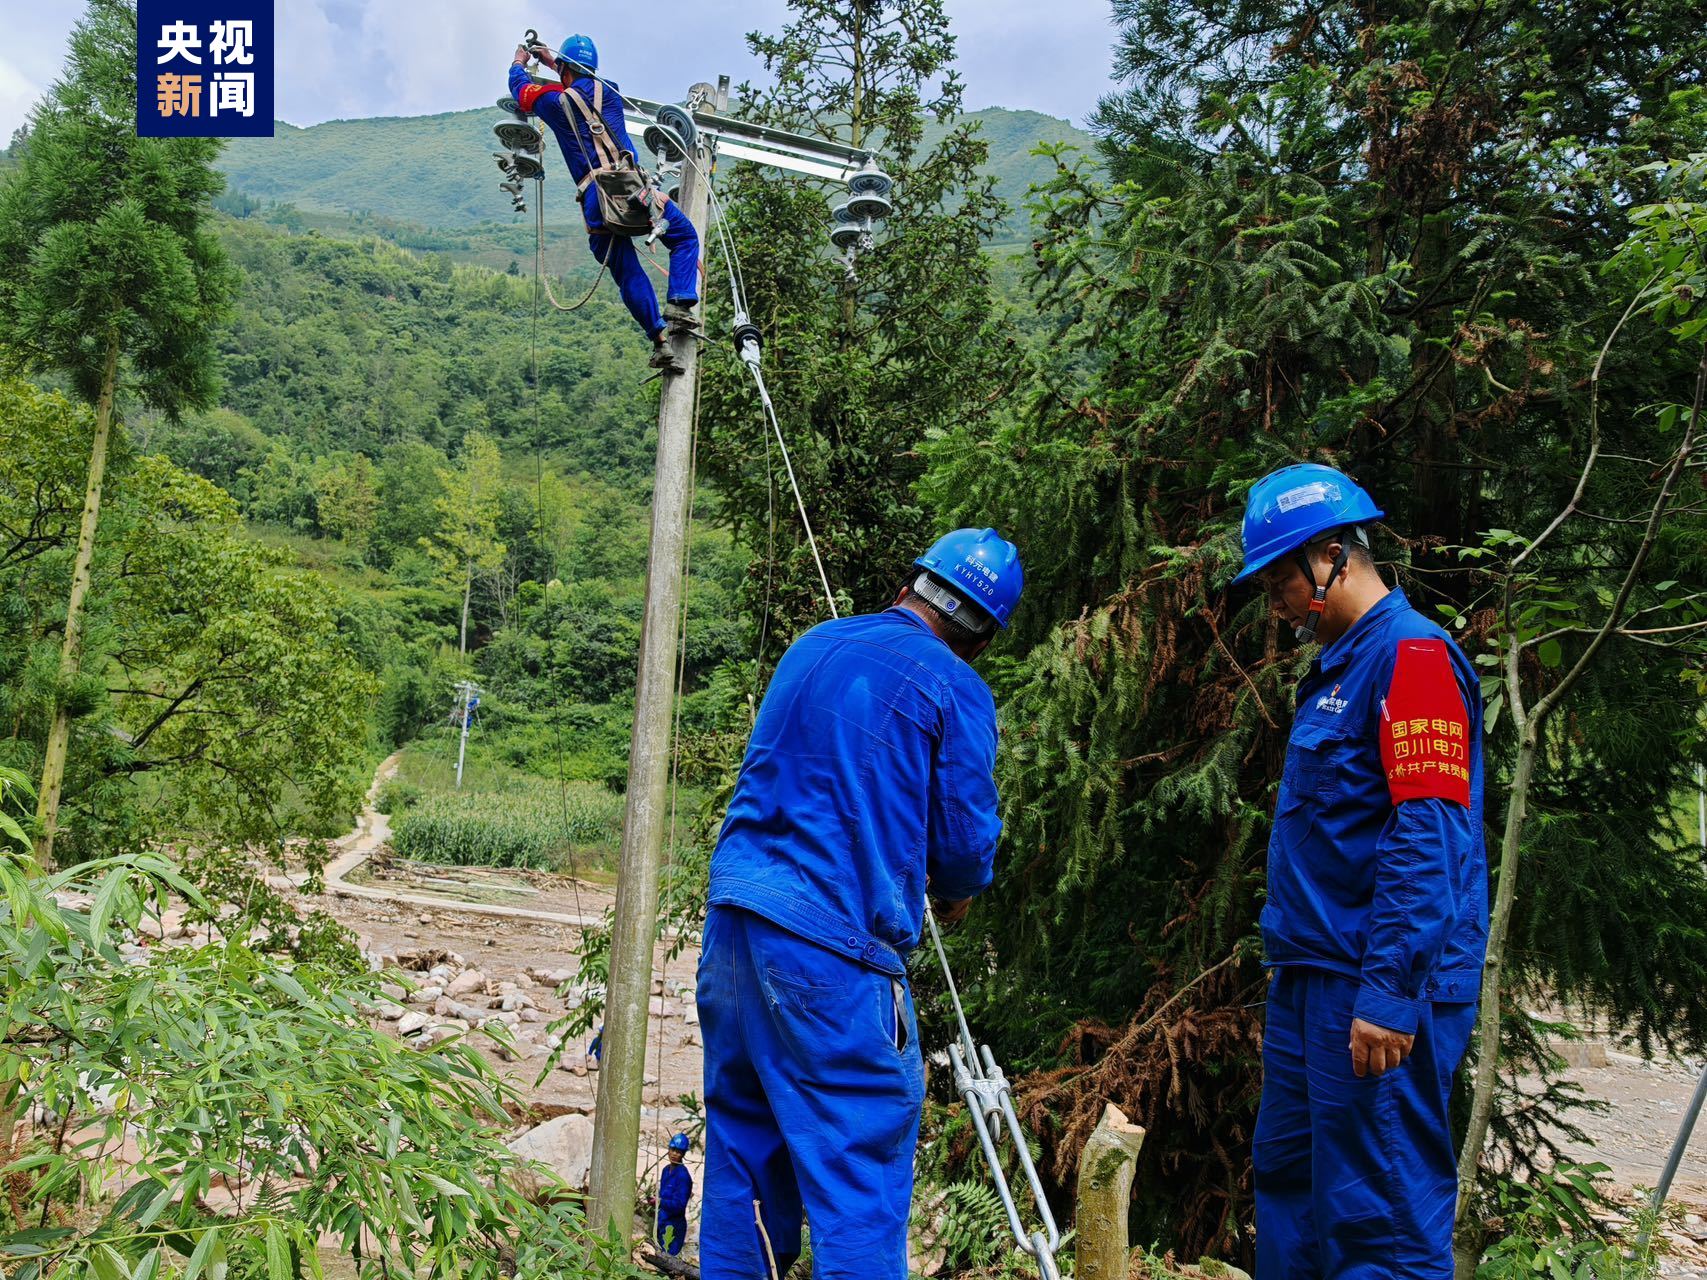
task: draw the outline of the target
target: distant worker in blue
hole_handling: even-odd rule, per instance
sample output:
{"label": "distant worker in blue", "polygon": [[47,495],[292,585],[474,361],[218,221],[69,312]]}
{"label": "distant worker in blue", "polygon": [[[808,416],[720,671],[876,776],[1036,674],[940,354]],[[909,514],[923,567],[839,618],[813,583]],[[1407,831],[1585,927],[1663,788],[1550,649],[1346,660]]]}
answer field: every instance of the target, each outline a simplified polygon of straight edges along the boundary
{"label": "distant worker in blue", "polygon": [[1272,981],[1267,1002],[1263,1093],[1254,1142],[1258,1280],[1450,1280],[1457,1183],[1447,1099],[1475,1019],[1488,926],[1483,820],[1482,714],[1476,670],[1448,634],[1383,582],[1371,554],[1367,526],[1385,515],[1358,484],[1331,467],[1305,463],[1280,469],[1253,486],[1244,516],[1242,581],[1254,579],[1300,640],[1322,644],[1297,690],[1295,714],[1275,810],[1261,929]]}
{"label": "distant worker in blue", "polygon": [[[594,41],[583,35],[570,35],[555,54],[545,45],[518,45],[509,75],[510,92],[523,112],[532,112],[552,130],[577,189],[593,255],[609,270],[630,313],[653,344],[652,367],[679,373],[665,333],[698,331],[694,310],[699,300],[699,238],[692,223],[675,202],[661,192],[654,193],[654,224],[663,227],[660,238],[669,253],[668,303],[661,313],[655,289],[631,239],[606,227],[593,174],[637,153],[624,123],[625,103],[616,84],[597,77],[598,57]],[[560,85],[535,86],[526,69],[531,56],[559,75]]]}
{"label": "distant worker in blue", "polygon": [[687,1231],[686,1212],[693,1193],[693,1178],[683,1161],[690,1144],[687,1134],[677,1133],[669,1140],[667,1162],[660,1175],[656,1236],[659,1246],[672,1256],[681,1254]]}
{"label": "distant worker in blue", "polygon": [[748,1280],[769,1274],[766,1237],[781,1275],[800,1255],[802,1211],[811,1226],[814,1277],[823,1280],[905,1280],[914,1156],[925,1082],[904,958],[919,942],[927,896],[938,920],[955,924],[990,882],[1000,824],[993,771],[998,732],[993,695],[972,667],[1019,602],[1024,577],[1016,548],[991,529],[961,529],[942,538],[915,562],[890,609],[823,623],[799,638],[781,659],[761,706],[712,861],[697,992],[703,1034],[707,1141],[699,1259],[704,1280]]}

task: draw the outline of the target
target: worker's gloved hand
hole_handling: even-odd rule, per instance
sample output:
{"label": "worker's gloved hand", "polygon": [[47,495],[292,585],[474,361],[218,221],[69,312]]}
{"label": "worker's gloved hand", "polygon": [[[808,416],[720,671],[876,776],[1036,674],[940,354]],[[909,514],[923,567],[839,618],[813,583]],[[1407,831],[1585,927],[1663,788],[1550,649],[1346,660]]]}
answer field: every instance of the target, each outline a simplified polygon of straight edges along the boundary
{"label": "worker's gloved hand", "polygon": [[960,923],[967,915],[972,899],[948,900],[933,898],[929,902],[933,914],[941,925],[951,927]]}
{"label": "worker's gloved hand", "polygon": [[1415,1036],[1377,1026],[1362,1019],[1354,1019],[1351,1028],[1349,1048],[1351,1052],[1354,1074],[1360,1078],[1370,1074],[1378,1076],[1402,1063],[1411,1053]]}
{"label": "worker's gloved hand", "polygon": [[529,60],[530,56],[527,46],[518,43],[513,60],[513,65],[525,66]]}
{"label": "worker's gloved hand", "polygon": [[557,62],[555,54],[547,45],[537,44],[532,46],[530,51],[533,57],[546,67],[553,70],[557,70]]}

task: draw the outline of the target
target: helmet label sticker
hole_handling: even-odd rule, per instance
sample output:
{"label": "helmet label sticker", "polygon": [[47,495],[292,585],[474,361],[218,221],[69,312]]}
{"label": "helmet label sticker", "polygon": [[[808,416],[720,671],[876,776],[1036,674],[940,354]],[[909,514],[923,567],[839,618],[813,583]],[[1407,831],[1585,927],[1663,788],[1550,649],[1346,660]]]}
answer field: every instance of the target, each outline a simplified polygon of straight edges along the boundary
{"label": "helmet label sticker", "polygon": [[1278,508],[1281,512],[1289,512],[1305,506],[1330,501],[1340,501],[1341,495],[1338,486],[1326,481],[1316,481],[1279,494],[1276,500]]}

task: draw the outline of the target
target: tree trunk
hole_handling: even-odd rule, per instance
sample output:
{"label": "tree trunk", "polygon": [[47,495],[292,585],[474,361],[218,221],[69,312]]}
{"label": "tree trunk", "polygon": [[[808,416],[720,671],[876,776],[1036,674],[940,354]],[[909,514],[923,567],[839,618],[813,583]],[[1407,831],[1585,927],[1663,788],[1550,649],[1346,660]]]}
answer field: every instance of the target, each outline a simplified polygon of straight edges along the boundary
{"label": "tree trunk", "polygon": [[1075,1212],[1077,1239],[1075,1261],[1078,1280],[1125,1280],[1128,1273],[1130,1249],[1128,1222],[1136,1161],[1146,1130],[1130,1122],[1117,1106],[1109,1103],[1080,1155]]}
{"label": "tree trunk", "polygon": [[[850,145],[856,149],[862,146],[865,134],[863,114],[863,83],[865,55],[864,40],[868,0],[854,0],[853,6],[851,40],[851,82]],[[840,345],[844,350],[851,342],[857,315],[857,298],[855,281],[845,277],[840,285],[841,295],[842,329],[840,336]]]}
{"label": "tree trunk", "polygon": [[465,575],[465,586],[462,601],[459,635],[459,655],[466,658],[467,644],[467,629],[473,578],[473,558],[470,554]]}
{"label": "tree trunk", "polygon": [[1481,1003],[1477,1032],[1478,1051],[1472,1097],[1470,1118],[1459,1160],[1459,1190],[1456,1213],[1459,1234],[1457,1276],[1474,1275],[1477,1260],[1473,1243],[1465,1239],[1464,1223],[1493,1111],[1500,1041],[1502,971],[1519,865],[1520,846],[1526,819],[1527,800],[1539,748],[1540,726],[1533,718],[1521,730],[1506,819],[1482,980]]}
{"label": "tree trunk", "polygon": [[109,337],[88,468],[84,506],[64,629],[53,720],[44,756],[37,811],[36,865],[41,871],[51,870],[54,865],[54,846],[71,726],[70,710],[65,699],[66,686],[78,674],[81,615],[90,584],[92,560],[101,501],[113,411],[120,338],[115,330]]}

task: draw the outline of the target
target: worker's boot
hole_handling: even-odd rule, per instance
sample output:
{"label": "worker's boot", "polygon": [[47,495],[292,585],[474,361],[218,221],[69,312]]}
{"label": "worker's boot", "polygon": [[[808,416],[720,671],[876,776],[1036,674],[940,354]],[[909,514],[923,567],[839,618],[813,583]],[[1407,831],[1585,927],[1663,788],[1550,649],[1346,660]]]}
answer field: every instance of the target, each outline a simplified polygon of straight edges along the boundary
{"label": "worker's boot", "polygon": [[702,332],[701,325],[695,310],[697,303],[669,301],[663,309],[667,332],[671,334],[692,334],[697,335]]}
{"label": "worker's boot", "polygon": [[667,334],[654,339],[654,349],[649,361],[649,366],[663,373],[678,375],[686,372],[685,367],[675,354]]}

